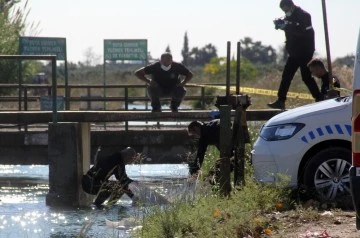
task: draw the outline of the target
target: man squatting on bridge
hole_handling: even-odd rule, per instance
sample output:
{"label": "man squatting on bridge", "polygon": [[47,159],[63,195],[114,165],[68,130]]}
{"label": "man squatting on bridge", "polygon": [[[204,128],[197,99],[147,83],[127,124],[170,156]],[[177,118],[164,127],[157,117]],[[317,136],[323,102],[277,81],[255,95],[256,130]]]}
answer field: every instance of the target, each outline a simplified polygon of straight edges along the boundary
{"label": "man squatting on bridge", "polygon": [[[131,147],[127,147],[119,152],[116,152],[109,156],[105,158],[99,160],[95,162],[94,166],[90,168],[86,174],[82,178],[82,187],[85,192],[89,194],[96,195],[94,202],[95,206],[100,206],[108,199],[112,202],[116,202],[124,193],[128,195],[133,201],[133,202],[137,200],[133,193],[129,188],[129,184],[134,181],[127,176],[125,169],[125,164],[135,163],[139,157],[135,150]],[[118,181],[110,181],[109,179],[113,174]]]}
{"label": "man squatting on bridge", "polygon": [[[172,112],[178,112],[178,108],[180,104],[185,96],[186,92],[185,86],[187,82],[191,80],[193,76],[193,73],[181,63],[173,62],[171,53],[166,52],[161,55],[160,61],[141,68],[134,72],[138,78],[146,83],[149,96],[151,100],[152,112],[161,112],[160,97],[171,97],[171,101],[170,108]],[[182,81],[180,76],[186,76]],[[146,76],[147,75],[151,75],[151,79]]]}

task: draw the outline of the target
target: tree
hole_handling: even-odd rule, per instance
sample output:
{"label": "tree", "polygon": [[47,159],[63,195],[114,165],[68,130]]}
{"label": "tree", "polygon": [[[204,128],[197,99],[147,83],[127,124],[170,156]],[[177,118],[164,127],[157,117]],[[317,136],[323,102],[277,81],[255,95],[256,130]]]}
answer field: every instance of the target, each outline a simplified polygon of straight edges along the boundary
{"label": "tree", "polygon": [[187,32],[185,32],[184,39],[184,43],[183,48],[181,52],[183,59],[182,63],[186,66],[188,65],[189,59],[189,44],[188,39]]}
{"label": "tree", "polygon": [[[206,64],[205,67],[204,71],[212,76],[212,78],[216,79],[217,80],[221,80],[225,78],[226,74],[226,58],[224,57],[216,57],[211,59],[210,63]],[[249,60],[245,58],[241,58],[240,67],[240,71],[241,79],[248,80],[254,80],[257,74],[257,71],[255,67]],[[235,74],[236,76],[236,62],[233,58],[230,62],[230,74],[234,76]]]}
{"label": "tree", "polygon": [[192,66],[203,66],[208,63],[209,63],[212,58],[217,57],[217,51],[216,47],[211,44],[208,44],[206,45],[200,49],[197,47],[192,48],[192,49],[190,52],[188,60],[188,64]]}
{"label": "tree", "polygon": [[355,62],[355,55],[351,54],[352,55],[343,56],[345,57],[340,57],[335,59],[334,64],[341,65],[345,65],[349,67],[353,67]]}
{"label": "tree", "polygon": [[[0,0],[0,54],[7,55],[14,55],[18,53],[19,45],[19,37],[24,34],[25,30],[30,27],[26,23],[26,17],[29,11],[26,9],[27,3],[26,1],[25,6],[23,9],[16,8],[16,4],[20,2],[20,0]],[[18,82],[18,62],[9,60],[0,60],[0,83],[13,83]],[[25,78],[36,71],[29,66],[34,64],[24,62],[23,67],[23,72]],[[31,27],[35,27],[32,23]]]}
{"label": "tree", "polygon": [[242,40],[240,40],[241,44],[241,55],[251,61],[252,63],[257,64],[267,64],[276,63],[277,56],[276,51],[272,46],[266,46],[262,45],[261,41],[258,41],[254,42],[251,37],[246,37]]}

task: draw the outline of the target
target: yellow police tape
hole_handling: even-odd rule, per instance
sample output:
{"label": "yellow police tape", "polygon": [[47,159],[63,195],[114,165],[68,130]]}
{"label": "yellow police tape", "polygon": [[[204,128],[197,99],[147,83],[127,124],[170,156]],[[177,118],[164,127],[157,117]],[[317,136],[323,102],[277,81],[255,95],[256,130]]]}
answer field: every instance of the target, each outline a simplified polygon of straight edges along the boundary
{"label": "yellow police tape", "polygon": [[[259,95],[276,96],[278,91],[274,90],[245,87],[240,87],[240,92],[242,93],[255,94]],[[295,98],[309,100],[314,100],[311,94],[305,93],[288,92],[287,97],[288,98]],[[205,85],[201,84],[188,84],[186,85],[197,87],[204,87],[217,89],[222,90],[226,90],[226,86]],[[353,92],[352,91],[345,88],[336,88],[336,90],[338,90],[347,94],[351,94]],[[230,90],[232,93],[236,92],[236,87],[231,85]]]}

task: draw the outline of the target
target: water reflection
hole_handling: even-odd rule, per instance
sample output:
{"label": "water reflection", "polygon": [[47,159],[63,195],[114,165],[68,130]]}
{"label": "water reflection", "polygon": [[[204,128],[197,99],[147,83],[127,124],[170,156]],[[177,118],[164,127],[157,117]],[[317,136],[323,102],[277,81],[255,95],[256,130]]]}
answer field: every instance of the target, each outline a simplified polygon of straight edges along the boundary
{"label": "water reflection", "polygon": [[[139,206],[133,206],[131,201],[126,195],[114,205],[100,210],[94,207],[63,207],[55,208],[46,206],[45,199],[49,189],[47,180],[48,172],[48,166],[0,166],[0,238],[42,237],[46,238],[51,237],[55,238],[64,237],[76,237],[80,234],[85,235],[82,237],[129,237],[129,234],[134,227],[127,227],[123,230],[113,226],[107,226],[106,221],[118,221],[125,219],[136,217],[141,218],[147,210],[149,205],[144,203]],[[153,192],[162,196],[171,201],[180,197],[181,194],[185,194],[192,189],[186,179],[188,172],[187,166],[181,165],[157,165],[153,166],[149,165],[143,165],[141,166],[129,166],[128,173],[132,178],[142,181],[140,185],[144,188],[141,192],[148,195]]]}

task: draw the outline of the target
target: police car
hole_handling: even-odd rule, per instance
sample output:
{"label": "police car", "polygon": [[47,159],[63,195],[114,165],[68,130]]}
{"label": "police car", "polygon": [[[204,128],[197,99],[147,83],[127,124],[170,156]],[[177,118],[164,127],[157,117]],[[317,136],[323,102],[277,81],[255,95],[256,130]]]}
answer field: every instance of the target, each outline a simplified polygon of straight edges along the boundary
{"label": "police car", "polygon": [[352,166],[350,170],[350,174],[351,190],[353,200],[356,212],[356,227],[359,231],[360,227],[360,167],[360,31],[359,33],[356,54],[354,69],[353,94],[352,117]]}
{"label": "police car", "polygon": [[[252,162],[256,179],[263,182],[270,183],[276,182],[282,175],[286,175],[290,177],[290,186],[304,188],[304,191],[308,191],[310,195],[326,200],[330,201],[350,194],[350,177],[349,172],[351,165],[351,140],[352,128],[351,124],[352,104],[352,96],[346,96],[307,105],[289,110],[281,113],[273,117],[262,126],[258,137],[253,147],[252,154]],[[358,174],[360,177],[360,155],[358,167]]]}

